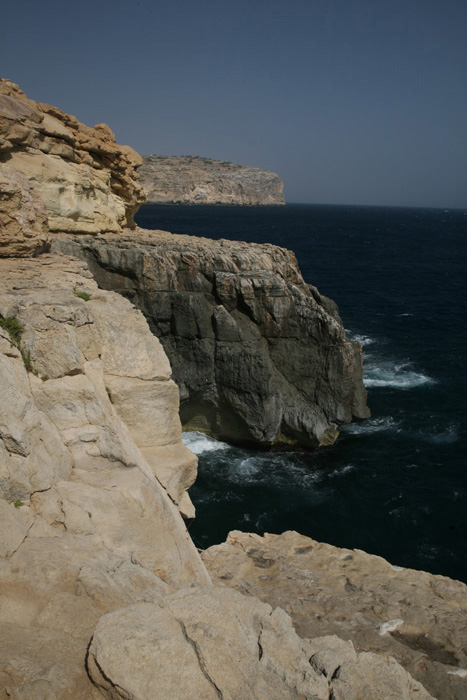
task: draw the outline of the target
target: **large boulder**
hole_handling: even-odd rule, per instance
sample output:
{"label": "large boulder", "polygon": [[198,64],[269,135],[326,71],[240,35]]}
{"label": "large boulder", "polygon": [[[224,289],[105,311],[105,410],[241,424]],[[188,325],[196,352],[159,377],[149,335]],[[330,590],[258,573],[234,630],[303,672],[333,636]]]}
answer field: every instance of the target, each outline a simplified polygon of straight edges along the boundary
{"label": "large boulder", "polygon": [[279,608],[275,610],[252,597],[245,597],[228,589],[199,587],[179,591],[152,604],[136,604],[104,616],[98,621],[89,650],[88,666],[92,679],[105,698],[125,700],[297,700],[367,700],[374,697],[383,700],[430,700],[431,696],[392,659],[371,654],[356,655],[353,646],[331,637],[317,640],[303,640],[298,637],[287,614]]}
{"label": "large boulder", "polygon": [[[261,536],[233,531],[224,544],[211,547],[203,553],[203,559],[215,584],[231,587],[257,597],[273,606],[281,606],[290,614],[299,635],[308,638],[334,634],[342,640],[351,640],[357,651],[391,655],[438,700],[462,700],[466,697],[467,667],[467,586],[460,582],[423,572],[393,566],[380,557],[357,550],[349,550],[318,542],[294,532]],[[343,668],[339,675],[340,681],[356,674]],[[363,698],[385,697],[369,691]],[[341,698],[336,689],[335,698]]]}
{"label": "large boulder", "polygon": [[12,82],[0,78],[0,163],[4,163],[25,176],[44,205],[48,215],[50,230],[80,233],[120,232],[124,228],[134,226],[133,215],[145,198],[142,188],[136,181],[135,168],[142,163],[141,157],[130,147],[117,145],[113,133],[107,125],[99,124],[91,128],[57,108],[31,100]]}
{"label": "large boulder", "polygon": [[337,438],[339,425],[369,415],[363,381],[361,346],[347,338],[334,304],[304,282],[293,253],[277,246],[212,240],[137,229],[136,233],[95,238],[89,237],[58,236],[54,240],[54,248],[86,260],[101,288],[117,291],[131,299],[145,314],[154,333],[159,337],[172,364],[173,376],[181,391],[181,418],[186,429],[199,429],[231,442],[268,446],[275,443],[300,444],[310,447],[330,444]]}

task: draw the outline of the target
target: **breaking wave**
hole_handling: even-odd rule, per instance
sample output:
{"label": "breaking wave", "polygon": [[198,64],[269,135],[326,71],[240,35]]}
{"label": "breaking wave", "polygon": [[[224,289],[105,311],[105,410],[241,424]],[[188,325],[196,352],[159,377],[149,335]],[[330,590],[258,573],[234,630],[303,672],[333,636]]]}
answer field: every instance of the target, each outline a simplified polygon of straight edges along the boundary
{"label": "breaking wave", "polygon": [[185,432],[182,435],[182,441],[192,452],[198,456],[203,454],[227,450],[231,447],[226,443],[217,440],[202,433],[197,431]]}
{"label": "breaking wave", "polygon": [[364,383],[367,388],[373,388],[388,387],[402,390],[406,390],[422,386],[434,384],[435,380],[421,372],[414,371],[411,367],[410,362],[395,363],[387,360],[378,361],[372,360],[364,369]]}

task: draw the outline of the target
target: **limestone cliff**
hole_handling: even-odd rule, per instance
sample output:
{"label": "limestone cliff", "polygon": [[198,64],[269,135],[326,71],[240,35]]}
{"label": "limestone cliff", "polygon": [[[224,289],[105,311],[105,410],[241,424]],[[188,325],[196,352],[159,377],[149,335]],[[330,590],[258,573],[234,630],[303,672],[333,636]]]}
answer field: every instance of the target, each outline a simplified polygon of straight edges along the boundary
{"label": "limestone cliff", "polygon": [[7,80],[0,79],[0,164],[5,163],[25,176],[47,208],[50,230],[82,233],[119,232],[125,227],[133,227],[133,215],[145,198],[141,187],[136,180],[135,167],[143,161],[131,147],[117,145],[113,133],[107,125],[99,124],[92,128],[81,123],[74,117],[55,107],[28,99],[19,87]]}
{"label": "limestone cliff", "polygon": [[[165,352],[141,313],[124,296],[99,288],[84,262],[58,252],[46,253],[47,239],[61,241],[56,230],[82,231],[86,220],[94,234],[101,231],[107,217],[114,232],[132,209],[131,198],[113,199],[112,168],[120,161],[130,191],[134,172],[116,145],[100,187],[93,179],[86,210],[87,189],[67,178],[84,173],[83,168],[67,170],[67,153],[59,139],[48,141],[52,127],[46,116],[60,111],[29,102],[11,83],[2,83],[9,115],[0,124],[11,137],[1,145],[9,159],[0,179],[0,585],[0,700],[228,700],[235,698],[262,700],[430,700],[431,694],[390,656],[365,651],[332,635],[310,639],[298,635],[288,614],[282,609],[224,587],[214,586],[179,513],[193,514],[186,491],[196,475],[196,459],[180,442],[177,390]],[[155,236],[140,232],[118,238],[115,250],[104,236],[96,238],[110,260],[127,258],[131,277],[118,273],[116,281],[134,296],[132,274],[151,279],[163,271],[169,321],[181,329],[180,337],[206,322],[202,314],[191,315],[191,291],[213,308],[206,287],[211,269],[220,268],[216,294],[221,295],[211,315],[218,342],[259,340],[255,330],[265,324],[271,339],[284,313],[295,319],[288,330],[312,317],[308,294],[314,299],[312,330],[316,338],[330,336],[330,346],[352,366],[359,348],[348,346],[331,304],[303,283],[289,252],[269,247],[261,274],[252,275],[248,253],[222,243],[192,248],[166,234]],[[458,602],[464,603],[458,584],[436,585],[432,591],[447,604],[427,598],[434,610],[421,647],[444,662],[463,662],[463,655],[451,648],[462,643]],[[258,591],[271,580],[276,560],[285,564],[300,593],[311,576],[283,551],[275,558],[256,541],[246,555],[260,568]],[[384,623],[392,608],[381,610],[386,583],[367,588],[365,604],[375,600],[374,614]],[[419,604],[413,588],[425,581],[412,576],[401,590],[405,598],[393,603],[394,610]],[[313,620],[300,619],[292,590],[286,604],[303,634],[313,632]],[[216,567],[210,566],[216,581],[234,580],[221,548]],[[339,607],[340,589],[332,602],[320,592],[312,618]],[[66,181],[77,205],[69,209],[54,201]],[[350,378],[342,415],[359,402]],[[352,594],[361,581],[351,568],[343,592]],[[420,636],[404,626],[401,630],[407,646],[420,645]],[[311,545],[293,541],[293,556],[307,556]],[[344,602],[329,625],[348,619],[349,607]],[[58,121],[81,133],[84,129],[62,112]],[[230,301],[235,300],[248,322],[239,322]],[[284,288],[297,300],[297,311],[291,310]],[[334,360],[326,366],[328,379],[337,371]],[[457,680],[464,682],[461,669],[452,666]],[[84,248],[70,236],[69,243],[81,252]],[[111,263],[101,268],[113,280]],[[280,566],[273,573],[282,587]],[[327,555],[331,569],[336,557]]]}
{"label": "limestone cliff", "polygon": [[330,444],[337,438],[339,425],[369,415],[362,378],[361,345],[347,339],[334,305],[303,280],[293,253],[275,246],[211,240],[165,233],[138,230],[118,237],[54,237],[55,248],[86,260],[100,286],[123,293],[144,312],[153,330],[161,340],[172,364],[173,376],[181,390],[181,418],[186,428],[203,430],[228,441],[266,446],[280,442],[301,444],[308,447]]}
{"label": "limestone cliff", "polygon": [[141,182],[147,194],[147,200],[151,203],[178,204],[245,205],[284,205],[283,184],[275,173],[258,168],[195,156],[167,156],[149,155],[144,157],[144,161],[139,171]]}

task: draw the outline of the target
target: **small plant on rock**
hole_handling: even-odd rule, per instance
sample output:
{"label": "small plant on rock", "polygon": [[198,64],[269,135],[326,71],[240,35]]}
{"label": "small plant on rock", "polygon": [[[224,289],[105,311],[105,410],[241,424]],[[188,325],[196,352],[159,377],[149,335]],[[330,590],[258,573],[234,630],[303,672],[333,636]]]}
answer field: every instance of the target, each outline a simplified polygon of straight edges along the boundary
{"label": "small plant on rock", "polygon": [[74,295],[81,299],[85,301],[89,301],[91,298],[91,294],[87,293],[88,292],[81,291],[74,287],[73,290]]}
{"label": "small plant on rock", "polygon": [[0,318],[0,327],[7,331],[10,337],[11,343],[18,347],[21,340],[21,337],[24,330],[24,327],[19,321],[16,317],[8,317],[4,318]]}
{"label": "small plant on rock", "polygon": [[24,505],[22,501],[20,500],[16,500],[13,505],[14,505],[14,507],[18,509],[22,507]]}
{"label": "small plant on rock", "polygon": [[19,350],[26,370],[38,376],[38,372],[33,368],[31,360],[30,350],[26,350],[22,347],[21,340],[24,329],[24,327],[16,317],[7,317],[5,318],[0,318],[0,327],[7,331],[10,337],[10,343]]}

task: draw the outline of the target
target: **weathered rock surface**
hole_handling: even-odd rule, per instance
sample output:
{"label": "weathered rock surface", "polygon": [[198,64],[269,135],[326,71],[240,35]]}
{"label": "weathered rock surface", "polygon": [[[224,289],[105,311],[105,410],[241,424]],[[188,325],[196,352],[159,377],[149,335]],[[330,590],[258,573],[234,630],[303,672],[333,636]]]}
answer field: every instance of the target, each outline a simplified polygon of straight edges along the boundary
{"label": "weathered rock surface", "polygon": [[45,250],[48,238],[48,220],[45,208],[41,200],[23,175],[9,166],[0,163],[0,257],[22,257],[28,255],[36,255]]}
{"label": "weathered rock surface", "polygon": [[369,416],[362,378],[362,358],[360,345],[347,339],[341,322],[330,301],[304,282],[292,252],[275,246],[212,240],[140,230],[117,237],[55,237],[55,248],[86,260],[100,286],[123,293],[144,312],[152,329],[160,339],[171,361],[174,378],[180,388],[182,422],[188,429],[200,429],[226,440],[267,446],[277,442],[297,442],[310,447],[334,442],[340,424]]}
{"label": "weathered rock surface", "polygon": [[[109,614],[99,620],[89,649],[88,664],[92,679],[105,697],[136,700],[241,699],[261,700],[312,699],[367,700],[372,697],[414,700],[428,700],[431,696],[392,659],[370,654],[357,655],[351,645],[331,637],[309,641],[300,639],[294,631],[290,618],[282,610],[222,588],[191,588],[165,597],[156,604],[137,604]],[[176,675],[167,671],[177,668]]]}
{"label": "weathered rock surface", "polygon": [[0,79],[0,163],[5,163],[25,176],[44,205],[48,215],[50,230],[80,233],[119,232],[124,228],[133,226],[133,215],[145,198],[141,187],[136,180],[135,169],[143,160],[131,147],[117,145],[113,133],[107,125],[99,124],[91,128],[57,108],[28,99],[19,87],[7,80]]}
{"label": "weathered rock surface", "polygon": [[[0,81],[0,251],[18,259],[0,259],[0,700],[98,700],[102,698],[142,700],[290,698],[329,700],[429,700],[430,696],[392,657],[356,652],[352,644],[332,636],[301,640],[285,612],[225,588],[214,588],[179,514],[194,514],[187,490],[196,476],[196,459],[181,443],[178,397],[167,356],[142,315],[122,296],[99,288],[84,263],[56,252],[31,259],[46,247],[47,217],[53,231],[84,232],[117,231],[129,223],[140,192],[132,177],[139,158],[129,149],[118,147],[105,124],[90,129],[54,108],[28,100],[10,81]],[[259,419],[262,411],[279,402],[282,425],[294,439],[305,433],[309,442],[332,440],[336,423],[366,412],[358,347],[348,343],[330,302],[304,284],[291,253],[269,246],[257,258],[254,248],[237,244],[186,241],[169,235],[139,232],[135,238],[126,233],[113,248],[100,236],[96,250],[69,236],[68,245],[88,260],[104,286],[118,288],[137,300],[165,339],[172,325],[175,350],[212,358],[227,370],[208,369],[194,395],[204,411],[195,410],[190,419],[205,420],[204,407],[221,405],[233,429]],[[314,349],[295,372],[311,377],[318,408],[303,408],[305,418],[282,418],[299,397],[297,380],[287,378],[294,388],[283,400],[279,372],[268,374],[298,340]],[[443,627],[452,626],[451,646],[463,642],[451,619],[432,606]],[[438,596],[451,597],[451,588],[436,588]],[[202,362],[190,366],[194,383]],[[254,410],[243,416],[250,400]],[[212,354],[202,355],[203,342]]]}
{"label": "weathered rock surface", "polygon": [[[0,697],[89,699],[91,687],[84,664],[86,649],[99,616],[128,603],[157,600],[165,591],[209,579],[175,506],[184,497],[185,506],[191,505],[184,491],[196,477],[196,459],[181,443],[177,388],[170,378],[170,366],[158,340],[151,334],[143,317],[124,297],[100,291],[83,263],[57,254],[46,254],[37,259],[0,260]],[[122,398],[134,408],[137,424],[125,425]],[[163,468],[159,479],[159,449]],[[153,403],[146,411],[148,395]],[[143,442],[145,456],[137,446]]]}
{"label": "weathered rock surface", "polygon": [[167,156],[149,155],[144,157],[144,161],[139,171],[142,184],[146,192],[148,202],[153,203],[176,204],[269,205],[284,205],[283,184],[275,173],[252,167],[195,156]]}
{"label": "weathered rock surface", "polygon": [[[444,577],[393,566],[383,559],[358,550],[347,550],[320,543],[294,532],[287,532],[280,536],[267,534],[263,537],[235,531],[230,534],[226,543],[211,547],[203,553],[203,559],[215,584],[228,586],[257,597],[273,606],[280,606],[291,615],[297,634],[310,638],[323,635],[335,635],[342,640],[350,640],[358,652],[374,652],[391,655],[438,700],[464,700],[467,696],[467,585]],[[339,680],[363,673],[367,680],[374,677],[361,667],[358,671],[347,671],[344,664],[339,673]],[[369,691],[363,698],[383,697]],[[336,686],[334,698],[340,698]]]}

